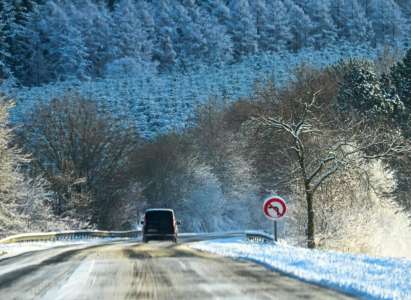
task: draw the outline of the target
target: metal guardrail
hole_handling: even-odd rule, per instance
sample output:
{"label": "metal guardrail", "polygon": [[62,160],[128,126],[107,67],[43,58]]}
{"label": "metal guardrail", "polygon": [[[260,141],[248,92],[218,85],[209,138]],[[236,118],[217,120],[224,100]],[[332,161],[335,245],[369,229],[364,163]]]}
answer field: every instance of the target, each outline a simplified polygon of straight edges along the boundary
{"label": "metal guardrail", "polygon": [[109,238],[135,238],[141,235],[141,230],[121,231],[111,231],[89,230],[77,230],[75,231],[64,231],[58,232],[38,233],[22,234],[10,236],[0,240],[0,243],[6,244],[11,243],[25,242],[46,241],[74,240],[79,239]]}
{"label": "metal guardrail", "polygon": [[253,242],[264,243],[271,243],[274,241],[273,236],[270,235],[264,232],[258,231],[246,231],[245,233],[246,239]]}
{"label": "metal guardrail", "polygon": [[[34,233],[22,234],[10,236],[0,240],[0,244],[4,244],[25,242],[48,241],[54,241],[71,240],[84,239],[107,238],[136,238],[141,236],[141,230],[121,231],[111,231],[89,230],[75,230],[73,231],[50,232],[44,233]],[[223,238],[229,236],[245,236],[248,241],[263,243],[273,242],[273,237],[265,232],[259,231],[245,231],[243,232],[240,231],[236,232],[205,233],[201,234],[195,233],[191,235],[205,237]],[[183,234],[180,236],[190,237],[190,234]]]}

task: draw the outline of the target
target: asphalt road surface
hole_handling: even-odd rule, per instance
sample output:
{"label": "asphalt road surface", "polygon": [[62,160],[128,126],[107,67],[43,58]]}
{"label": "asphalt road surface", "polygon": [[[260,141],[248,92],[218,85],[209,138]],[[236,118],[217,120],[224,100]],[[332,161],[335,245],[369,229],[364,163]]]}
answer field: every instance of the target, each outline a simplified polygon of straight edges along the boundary
{"label": "asphalt road surface", "polygon": [[56,247],[51,249],[29,252],[8,258],[0,259],[0,300],[20,299],[75,300],[90,299],[103,300],[132,299],[261,299],[352,299],[348,296],[317,286],[308,284],[271,271],[254,263],[229,259],[193,250],[184,244],[194,238],[188,238],[176,245],[168,242],[151,242],[145,245],[139,242],[121,241],[89,245]]}

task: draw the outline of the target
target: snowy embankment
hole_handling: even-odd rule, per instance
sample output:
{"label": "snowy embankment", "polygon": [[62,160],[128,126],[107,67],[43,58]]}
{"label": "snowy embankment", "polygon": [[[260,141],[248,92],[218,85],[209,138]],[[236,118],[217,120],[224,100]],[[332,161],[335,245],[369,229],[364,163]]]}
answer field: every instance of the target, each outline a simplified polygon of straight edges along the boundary
{"label": "snowy embankment", "polygon": [[356,255],[329,251],[311,250],[290,246],[280,243],[275,245],[247,242],[240,238],[224,239],[199,242],[191,244],[192,248],[234,258],[251,260],[270,268],[301,280],[334,289],[366,299],[411,299],[411,260],[388,258],[379,258],[362,255]]}

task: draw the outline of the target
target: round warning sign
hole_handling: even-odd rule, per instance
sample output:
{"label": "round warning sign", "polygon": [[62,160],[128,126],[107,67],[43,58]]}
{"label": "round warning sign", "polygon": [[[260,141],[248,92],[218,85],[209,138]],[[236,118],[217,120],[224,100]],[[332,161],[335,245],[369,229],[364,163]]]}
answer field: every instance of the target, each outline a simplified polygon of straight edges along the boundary
{"label": "round warning sign", "polygon": [[272,220],[276,220],[280,219],[284,217],[287,211],[287,207],[284,199],[278,196],[274,196],[270,197],[264,201],[263,209],[264,215],[268,218]]}

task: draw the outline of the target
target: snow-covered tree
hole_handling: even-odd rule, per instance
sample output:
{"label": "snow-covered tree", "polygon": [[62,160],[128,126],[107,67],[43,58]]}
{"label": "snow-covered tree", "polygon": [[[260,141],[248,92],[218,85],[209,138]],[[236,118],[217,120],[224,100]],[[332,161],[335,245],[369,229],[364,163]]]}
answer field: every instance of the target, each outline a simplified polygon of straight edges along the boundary
{"label": "snow-covered tree", "polygon": [[253,1],[252,3],[258,38],[258,44],[259,50],[268,51],[283,49],[291,39],[288,24],[288,16],[287,9],[281,0],[267,1],[263,0]]}
{"label": "snow-covered tree", "polygon": [[212,0],[208,1],[202,1],[202,5],[204,6],[207,11],[207,12],[216,17],[218,22],[223,26],[227,26],[230,20],[230,10],[227,5],[225,0]]}
{"label": "snow-covered tree", "polygon": [[230,19],[227,24],[228,31],[231,36],[233,42],[234,58],[237,59],[245,55],[253,54],[257,51],[258,45],[257,40],[258,42],[257,30],[251,11],[248,0],[233,0],[229,2],[230,15]]}
{"label": "snow-covered tree", "polygon": [[35,4],[32,9],[25,17],[21,24],[16,25],[13,42],[13,70],[16,76],[23,85],[39,85],[49,81],[52,77],[49,70],[46,55],[48,50],[46,46],[46,42],[47,36],[44,35],[48,30],[45,26],[46,23],[42,17],[40,6]]}
{"label": "snow-covered tree", "polygon": [[114,39],[112,29],[114,25],[111,14],[108,10],[106,5],[102,4],[97,4],[91,0],[77,1],[70,15],[71,19],[71,25],[76,27],[76,29],[80,32],[87,51],[86,55],[86,59],[89,64],[88,69],[88,75],[92,77],[100,76],[104,73],[105,65],[115,59],[116,55],[116,48],[113,44]]}
{"label": "snow-covered tree", "polygon": [[53,222],[54,218],[51,209],[52,196],[47,189],[47,183],[43,177],[31,178],[24,170],[23,166],[30,162],[28,156],[23,154],[20,148],[12,145],[14,137],[12,128],[9,123],[9,110],[13,107],[13,103],[0,96],[0,236],[17,232],[47,230],[49,223]]}
{"label": "snow-covered tree", "polygon": [[143,61],[139,58],[127,57],[116,59],[106,65],[104,75],[105,78],[114,78],[118,79],[123,78],[140,78],[143,80],[155,75],[157,72],[156,66],[153,62],[149,61]]}
{"label": "snow-covered tree", "polygon": [[135,5],[135,9],[137,14],[137,16],[142,25],[142,29],[144,30],[146,34],[146,38],[148,39],[148,44],[152,49],[154,42],[156,33],[155,32],[155,25],[153,9],[154,9],[152,3],[144,1],[138,1],[133,5]]}
{"label": "snow-covered tree", "polygon": [[6,81],[7,79],[11,77],[11,72],[8,66],[8,62],[10,61],[10,49],[9,40],[11,32],[10,33],[11,23],[15,21],[10,17],[14,15],[11,4],[8,0],[0,3],[0,85]]}
{"label": "snow-covered tree", "polygon": [[343,78],[338,96],[338,101],[341,110],[346,111],[354,110],[365,115],[387,115],[391,116],[403,110],[404,105],[396,94],[386,90],[374,71],[371,63],[367,61],[355,60],[350,60],[350,61],[340,64],[339,68],[342,68]]}
{"label": "snow-covered tree", "polygon": [[157,38],[157,44],[155,49],[153,52],[153,59],[158,62],[160,71],[169,71],[173,68],[176,63],[177,59],[177,55],[174,49],[172,41],[170,37],[170,32],[165,27],[159,34]]}
{"label": "snow-covered tree", "polygon": [[[197,6],[193,0],[185,0],[183,3],[185,7],[193,25],[190,31],[190,35],[197,41],[197,45],[201,45],[199,53],[192,56],[199,62],[204,62],[208,64],[218,63],[219,64],[227,62],[232,58],[232,43],[225,27],[219,23],[217,17],[209,13],[203,8]],[[195,52],[195,49],[190,50]]]}
{"label": "snow-covered tree", "polygon": [[116,4],[115,10],[113,14],[113,43],[112,47],[116,48],[116,54],[117,58],[131,57],[137,60],[151,60],[151,50],[152,46],[146,31],[143,27],[143,23],[140,21],[140,17],[136,7],[134,1],[130,0],[122,0]]}
{"label": "snow-covered tree", "polygon": [[358,0],[353,0],[349,1],[345,0],[336,0],[333,4],[332,14],[335,22],[338,35],[348,41],[353,42],[369,42],[373,35],[373,30],[370,22],[366,17],[364,8],[359,4]]}
{"label": "snow-covered tree", "polygon": [[233,56],[233,43],[224,26],[218,23],[215,17],[211,16],[207,19],[204,15],[202,19],[204,21],[201,26],[203,33],[203,35],[206,40],[206,52],[205,57],[201,60],[209,65],[212,64],[224,64],[231,61]]}
{"label": "snow-covered tree", "polygon": [[309,33],[313,27],[310,17],[302,10],[300,6],[296,5],[292,0],[285,0],[284,2],[288,10],[289,14],[289,21],[288,25],[291,35],[291,40],[289,44],[290,50],[297,51],[303,47],[307,46],[310,39]]}
{"label": "snow-covered tree", "polygon": [[63,80],[70,78],[84,78],[86,75],[87,64],[86,55],[87,50],[79,29],[73,26],[71,18],[68,14],[73,13],[74,8],[71,4],[68,8],[58,4],[53,1],[48,1],[42,8],[40,12],[42,20],[39,20],[40,23],[37,28],[41,30],[40,34],[46,37],[46,41],[44,41],[43,47],[48,50],[45,58],[47,62],[48,67],[51,78],[47,78],[48,81]]}
{"label": "snow-covered tree", "polygon": [[17,83],[16,77],[17,77],[17,66],[27,57],[21,56],[19,51],[22,45],[21,40],[19,36],[23,28],[22,23],[26,21],[26,16],[27,14],[22,3],[10,0],[5,0],[0,2],[0,85],[5,89],[11,88],[13,86]]}
{"label": "snow-covered tree", "polygon": [[199,17],[199,13],[194,3],[190,1],[180,4],[175,2],[172,7],[172,11],[171,15],[174,21],[175,27],[173,38],[173,44],[177,54],[178,62],[183,69],[185,69],[190,65],[204,56],[207,50],[207,42],[202,33],[201,27],[198,22]]}
{"label": "snow-covered tree", "polygon": [[372,0],[370,4],[370,18],[375,33],[374,38],[374,45],[382,44],[386,44],[397,45],[398,39],[402,34],[403,30],[407,30],[406,24],[406,20],[403,15],[400,8],[394,0]]}
{"label": "snow-covered tree", "polygon": [[312,43],[316,49],[319,49],[325,45],[333,44],[336,40],[337,34],[336,36],[337,31],[333,20],[331,17],[331,13],[330,8],[331,4],[330,0],[307,0],[304,9],[308,15],[309,15],[313,25],[310,32],[310,38]]}
{"label": "snow-covered tree", "polygon": [[177,61],[177,54],[175,50],[175,46],[173,41],[176,35],[176,26],[172,17],[171,5],[169,0],[159,0],[155,3],[157,4],[154,17],[156,29],[156,36],[154,41],[153,56],[153,60],[157,62],[159,66],[159,71],[163,72],[165,71],[169,71],[173,68]]}
{"label": "snow-covered tree", "polygon": [[11,200],[7,198],[10,190],[12,190],[16,183],[13,175],[16,168],[20,162],[24,161],[24,157],[22,157],[16,148],[10,147],[11,137],[11,130],[8,126],[9,110],[12,106],[10,103],[6,103],[4,98],[2,96],[0,99],[0,156],[0,193],[1,205],[3,206],[9,203]]}
{"label": "snow-covered tree", "polygon": [[71,5],[64,6],[63,3],[57,3],[53,1],[49,1],[42,5],[33,4],[30,11],[25,15],[25,19],[19,23],[14,25],[12,43],[13,47],[12,51],[12,64],[14,73],[23,84],[30,85],[37,85],[46,83],[52,81],[63,80],[70,78],[84,78],[86,71],[87,64],[85,59],[86,51],[80,32],[73,25],[69,15],[72,9]]}
{"label": "snow-covered tree", "polygon": [[398,93],[402,101],[408,110],[409,109],[411,112],[411,49],[409,49],[403,59],[399,62],[392,68],[391,75],[393,83],[396,87]]}

